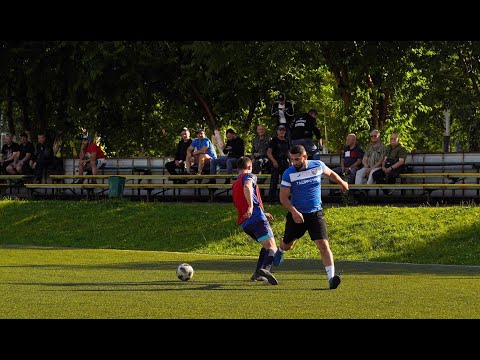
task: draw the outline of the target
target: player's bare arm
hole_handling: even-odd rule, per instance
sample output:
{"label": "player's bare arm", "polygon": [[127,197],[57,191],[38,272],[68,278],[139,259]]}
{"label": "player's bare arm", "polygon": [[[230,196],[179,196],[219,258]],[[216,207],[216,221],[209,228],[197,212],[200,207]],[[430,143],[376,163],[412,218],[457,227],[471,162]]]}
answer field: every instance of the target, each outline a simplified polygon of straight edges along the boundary
{"label": "player's bare arm", "polygon": [[337,182],[340,186],[343,192],[344,192],[348,191],[349,187],[349,184],[345,181],[336,173],[326,166],[323,174],[333,181]]}
{"label": "player's bare arm", "polygon": [[279,194],[281,204],[292,214],[293,220],[297,223],[303,223],[304,221],[303,215],[294,207],[290,200],[290,192],[291,192],[290,188],[285,187],[281,187],[280,190],[280,196]]}
{"label": "player's bare arm", "polygon": [[247,211],[244,215],[245,220],[246,219],[250,218],[253,212],[253,187],[252,180],[248,179],[245,183],[243,188],[244,194],[245,197],[249,207],[248,207]]}

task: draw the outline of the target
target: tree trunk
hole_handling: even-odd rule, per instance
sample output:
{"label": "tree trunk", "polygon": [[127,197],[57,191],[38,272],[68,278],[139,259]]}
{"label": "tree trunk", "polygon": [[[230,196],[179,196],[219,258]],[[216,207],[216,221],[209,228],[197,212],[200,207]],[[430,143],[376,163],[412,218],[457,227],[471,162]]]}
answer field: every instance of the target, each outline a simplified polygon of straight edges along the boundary
{"label": "tree trunk", "polygon": [[10,79],[8,81],[7,90],[7,94],[6,115],[6,119],[8,131],[12,134],[15,134],[15,129],[13,119],[13,103],[12,84],[12,80]]}
{"label": "tree trunk", "polygon": [[191,89],[192,93],[195,100],[200,106],[204,114],[210,129],[213,138],[212,141],[216,146],[220,155],[224,156],[223,150],[224,144],[223,137],[220,133],[215,117],[209,106],[207,102],[195,85],[196,84],[191,83]]}

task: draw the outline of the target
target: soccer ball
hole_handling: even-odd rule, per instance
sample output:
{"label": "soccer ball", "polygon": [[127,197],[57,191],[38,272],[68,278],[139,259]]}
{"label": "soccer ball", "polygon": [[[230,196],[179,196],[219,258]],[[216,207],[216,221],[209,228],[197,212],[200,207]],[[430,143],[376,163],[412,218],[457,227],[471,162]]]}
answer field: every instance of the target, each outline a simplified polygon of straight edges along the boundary
{"label": "soccer ball", "polygon": [[193,277],[194,271],[193,267],[187,263],[183,263],[179,265],[176,270],[176,274],[179,279],[183,281],[187,281],[191,279]]}

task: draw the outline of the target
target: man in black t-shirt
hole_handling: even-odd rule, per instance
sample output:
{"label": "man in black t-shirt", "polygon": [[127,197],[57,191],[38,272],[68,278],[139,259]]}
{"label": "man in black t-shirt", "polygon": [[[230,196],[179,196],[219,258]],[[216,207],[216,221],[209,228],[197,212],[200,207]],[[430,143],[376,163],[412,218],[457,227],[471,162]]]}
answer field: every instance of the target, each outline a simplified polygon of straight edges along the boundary
{"label": "man in black t-shirt", "polygon": [[[177,169],[185,170],[185,164],[188,146],[189,147],[193,141],[190,137],[190,133],[187,127],[183,127],[180,134],[181,135],[181,139],[177,145],[175,156],[174,160],[169,162],[165,163],[165,167],[169,173],[169,174],[174,175],[179,175],[176,170]],[[173,183],[186,183],[186,180],[174,180]]]}
{"label": "man in black t-shirt", "polygon": [[[227,141],[222,151],[227,154],[224,156],[220,156],[210,162],[210,174],[216,174],[216,168],[218,164],[221,167],[226,167],[227,171],[227,174],[233,174],[233,169],[236,168],[236,163],[240,157],[244,156],[245,150],[244,142],[236,133],[233,129],[229,128],[226,132]],[[225,182],[226,184],[230,183],[230,179],[227,178]],[[214,179],[211,179],[210,183],[215,183]]]}
{"label": "man in black t-shirt", "polygon": [[[320,158],[319,148],[321,147],[321,134],[316,122],[318,112],[312,108],[308,113],[306,113],[297,118],[292,122],[291,129],[291,146],[300,145],[304,146],[305,150],[306,150],[308,155],[308,159],[319,160]],[[313,135],[315,134],[319,146],[313,141]]]}
{"label": "man in black t-shirt", "polygon": [[36,147],[35,152],[30,160],[30,165],[35,175],[35,183],[41,183],[46,169],[53,161],[54,155],[53,151],[53,147],[51,143],[47,141],[47,138],[45,134],[42,133],[37,136],[38,141]]}
{"label": "man in black t-shirt", "polygon": [[8,173],[13,175],[18,174],[31,174],[32,172],[29,163],[30,159],[34,153],[35,149],[32,143],[28,139],[28,133],[21,133],[20,136],[19,152],[15,159],[15,161],[9,165],[6,169]]}
{"label": "man in black t-shirt", "polygon": [[15,142],[13,142],[13,138],[11,134],[5,134],[5,144],[2,146],[0,158],[0,174],[7,174],[7,167],[13,163],[19,151],[19,145]]}
{"label": "man in black t-shirt", "polygon": [[283,173],[290,165],[290,155],[289,151],[290,147],[290,143],[286,137],[286,125],[279,125],[276,131],[276,135],[269,143],[267,153],[271,163],[271,174],[269,190],[269,199],[271,203],[278,200],[278,183]]}

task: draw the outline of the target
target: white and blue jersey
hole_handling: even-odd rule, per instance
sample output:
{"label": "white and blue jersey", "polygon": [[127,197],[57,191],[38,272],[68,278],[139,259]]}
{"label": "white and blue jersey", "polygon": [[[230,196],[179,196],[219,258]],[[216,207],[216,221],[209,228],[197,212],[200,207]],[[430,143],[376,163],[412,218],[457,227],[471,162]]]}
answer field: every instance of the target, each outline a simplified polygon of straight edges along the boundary
{"label": "white and blue jersey", "polygon": [[300,213],[310,213],[322,210],[321,189],[321,185],[322,175],[326,167],[325,163],[319,160],[308,160],[307,166],[304,170],[297,171],[295,167],[291,166],[283,173],[281,187],[286,187],[290,188],[291,194],[291,203]]}

